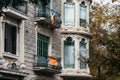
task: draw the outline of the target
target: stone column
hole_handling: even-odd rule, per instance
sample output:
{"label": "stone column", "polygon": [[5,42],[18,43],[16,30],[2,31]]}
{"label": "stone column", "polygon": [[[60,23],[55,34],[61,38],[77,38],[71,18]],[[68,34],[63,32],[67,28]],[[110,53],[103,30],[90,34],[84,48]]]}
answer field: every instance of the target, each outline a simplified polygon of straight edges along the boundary
{"label": "stone column", "polygon": [[0,56],[1,58],[4,51],[4,28],[5,24],[4,26],[5,23],[3,23],[3,17],[0,17]]}
{"label": "stone column", "polygon": [[18,57],[19,55],[19,61],[20,63],[24,63],[24,57],[25,53],[24,48],[24,20],[20,23],[22,24],[18,27],[20,27],[19,32],[19,40],[18,44],[19,48]]}
{"label": "stone column", "polygon": [[79,39],[77,39],[76,42],[76,69],[79,70],[80,68],[80,63],[79,56],[80,58],[79,53]]}

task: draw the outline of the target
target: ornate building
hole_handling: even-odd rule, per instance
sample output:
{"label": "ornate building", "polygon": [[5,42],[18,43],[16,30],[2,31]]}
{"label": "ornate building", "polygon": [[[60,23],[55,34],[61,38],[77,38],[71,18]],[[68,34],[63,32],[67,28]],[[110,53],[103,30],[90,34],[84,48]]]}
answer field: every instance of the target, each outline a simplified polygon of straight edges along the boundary
{"label": "ornate building", "polygon": [[63,77],[63,80],[87,80],[91,78],[92,76],[90,74],[89,68],[86,62],[85,61],[89,56],[89,42],[90,38],[89,21],[89,11],[90,1],[86,0],[62,0],[61,7],[62,21],[62,25],[60,30],[62,38],[61,39],[61,50],[62,68],[63,66],[62,70],[61,77]]}
{"label": "ornate building", "polygon": [[91,1],[89,0],[49,0],[44,3],[38,0],[39,1],[37,5],[34,5],[26,1],[24,5],[20,6],[15,6],[12,0],[9,0],[12,2],[9,6],[2,9],[3,13],[3,14],[0,18],[0,80],[89,80],[91,77],[88,65],[85,61],[89,56],[89,44],[90,36],[91,36],[89,31],[89,8]]}

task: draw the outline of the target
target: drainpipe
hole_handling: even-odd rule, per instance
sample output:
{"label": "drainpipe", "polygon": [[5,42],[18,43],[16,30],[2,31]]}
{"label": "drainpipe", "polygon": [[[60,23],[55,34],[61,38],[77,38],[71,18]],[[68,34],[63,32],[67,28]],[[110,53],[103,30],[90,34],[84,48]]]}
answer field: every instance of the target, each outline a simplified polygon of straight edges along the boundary
{"label": "drainpipe", "polygon": [[29,0],[25,0],[25,12],[27,15],[28,10],[28,6],[27,8],[28,5],[27,3],[28,1]]}

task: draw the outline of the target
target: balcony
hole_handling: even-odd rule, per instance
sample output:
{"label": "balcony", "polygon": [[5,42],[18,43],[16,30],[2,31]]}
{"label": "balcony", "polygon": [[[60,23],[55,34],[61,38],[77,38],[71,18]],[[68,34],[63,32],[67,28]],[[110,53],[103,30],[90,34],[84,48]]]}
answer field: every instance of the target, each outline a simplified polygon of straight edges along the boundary
{"label": "balcony", "polygon": [[50,57],[39,56],[35,56],[35,61],[33,65],[34,69],[35,72],[38,73],[36,72],[49,75],[50,73],[50,75],[53,74],[57,74],[61,73],[61,69],[62,69],[60,62],[60,58],[57,59],[49,56]]}
{"label": "balcony", "polygon": [[[42,25],[48,26],[49,27],[53,29],[56,29],[61,27],[61,23],[63,23],[61,21],[60,14],[54,10],[49,8],[49,7],[44,6],[46,7],[42,6],[38,6],[38,10],[36,12],[35,17],[35,21]],[[53,13],[52,14],[52,12],[53,12]]]}
{"label": "balcony", "polygon": [[[23,5],[19,5],[19,6],[14,4],[17,4],[12,1],[14,0],[10,0],[10,4],[6,4],[7,7],[4,7],[2,10],[4,13],[6,15],[16,19],[25,20],[28,18],[27,15],[27,2],[23,2],[25,3]],[[7,2],[6,1],[6,3],[7,3]]]}

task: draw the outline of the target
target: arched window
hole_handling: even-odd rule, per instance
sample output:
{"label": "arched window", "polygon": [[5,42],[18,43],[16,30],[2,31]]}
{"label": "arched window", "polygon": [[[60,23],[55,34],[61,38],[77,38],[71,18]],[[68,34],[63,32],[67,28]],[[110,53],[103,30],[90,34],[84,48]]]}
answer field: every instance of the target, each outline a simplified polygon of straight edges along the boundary
{"label": "arched window", "polygon": [[79,11],[80,19],[80,26],[82,27],[86,27],[86,23],[87,13],[87,6],[85,6],[85,2],[83,0],[80,5],[80,11],[79,9],[80,13]]}
{"label": "arched window", "polygon": [[86,69],[86,60],[88,57],[88,55],[86,45],[87,44],[84,38],[82,38],[79,44],[80,44],[80,49],[79,47],[80,51],[79,50],[80,54],[80,68],[82,69]]}
{"label": "arched window", "polygon": [[74,45],[74,42],[71,37],[69,37],[65,39],[67,40],[64,41],[64,68],[74,68],[75,62],[74,58],[75,59]]}

